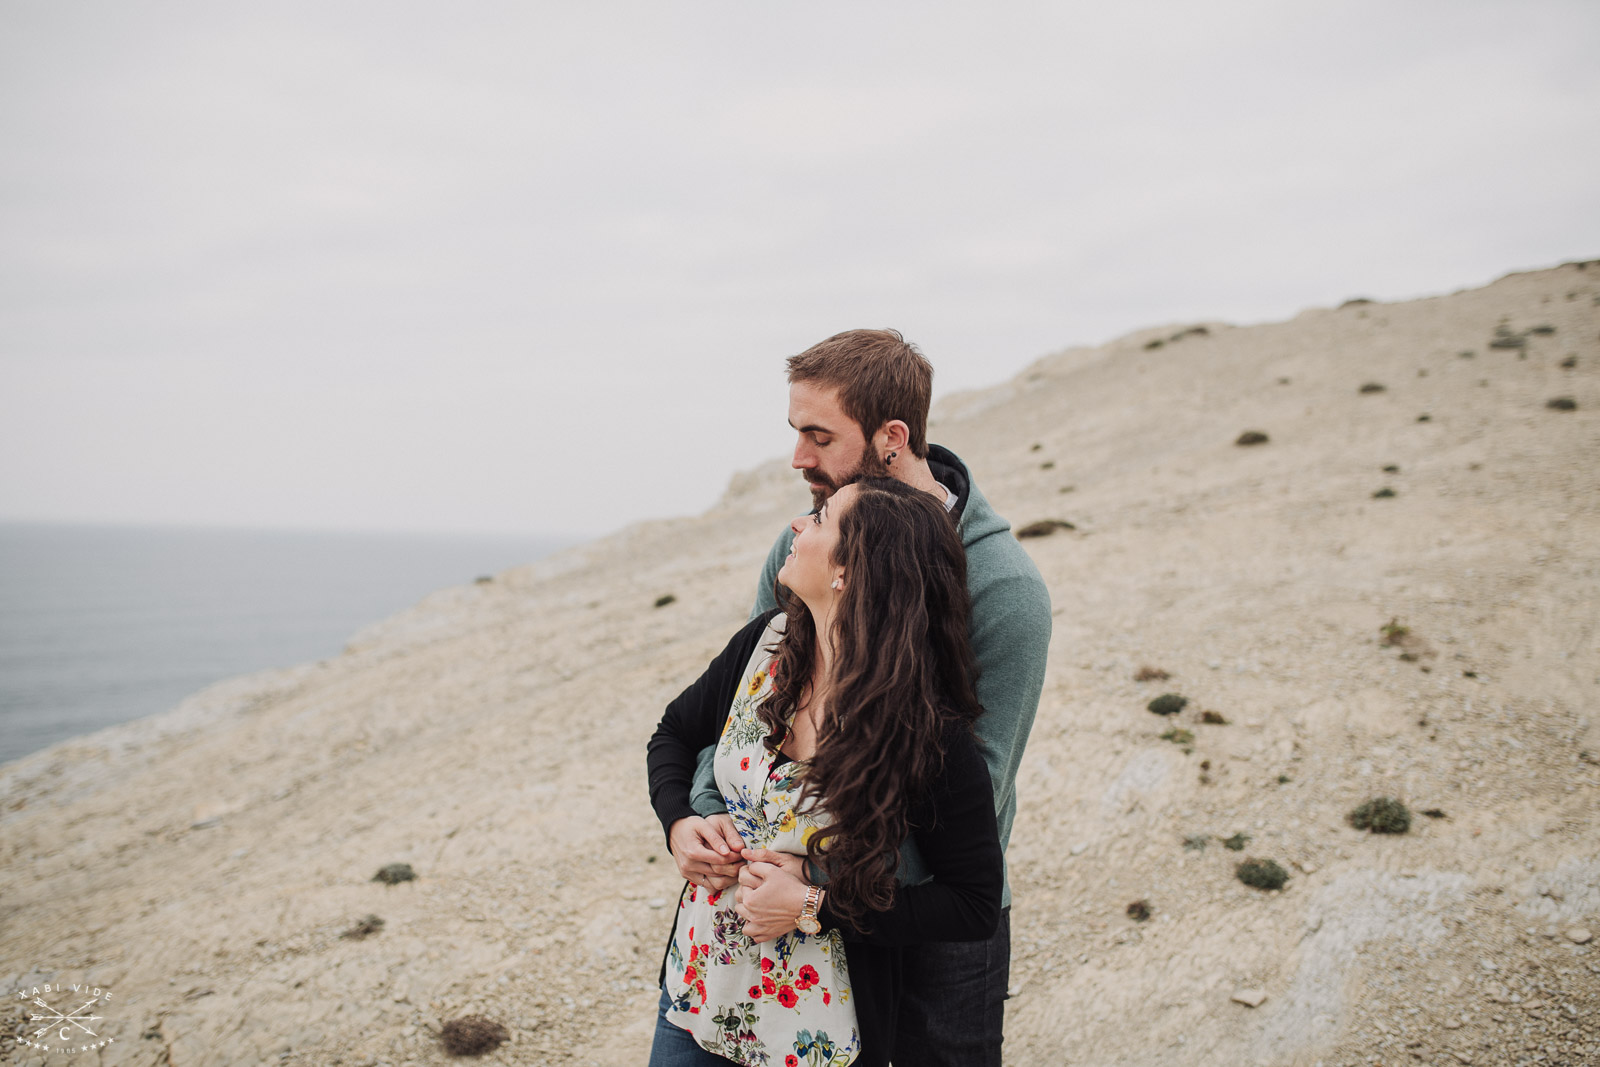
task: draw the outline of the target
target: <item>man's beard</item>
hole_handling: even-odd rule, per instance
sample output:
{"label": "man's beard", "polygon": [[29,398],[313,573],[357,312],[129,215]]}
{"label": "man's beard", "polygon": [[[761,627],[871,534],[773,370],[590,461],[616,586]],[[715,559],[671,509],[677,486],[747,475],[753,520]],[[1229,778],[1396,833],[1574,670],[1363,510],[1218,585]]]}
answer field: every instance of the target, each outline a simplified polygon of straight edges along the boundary
{"label": "man's beard", "polygon": [[805,470],[803,475],[809,486],[813,500],[813,510],[817,510],[836,492],[845,485],[851,484],[864,478],[892,476],[887,466],[874,450],[866,448],[854,469],[832,479],[815,469]]}

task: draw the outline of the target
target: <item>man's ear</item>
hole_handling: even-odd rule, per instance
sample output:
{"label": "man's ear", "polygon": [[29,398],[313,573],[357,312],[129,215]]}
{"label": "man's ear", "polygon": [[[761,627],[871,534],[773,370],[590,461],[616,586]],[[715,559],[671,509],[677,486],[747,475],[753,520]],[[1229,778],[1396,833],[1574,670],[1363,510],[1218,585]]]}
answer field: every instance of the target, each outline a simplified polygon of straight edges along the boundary
{"label": "man's ear", "polygon": [[897,419],[884,423],[875,436],[875,442],[879,447],[880,456],[889,452],[906,452],[909,441],[909,426],[902,421]]}

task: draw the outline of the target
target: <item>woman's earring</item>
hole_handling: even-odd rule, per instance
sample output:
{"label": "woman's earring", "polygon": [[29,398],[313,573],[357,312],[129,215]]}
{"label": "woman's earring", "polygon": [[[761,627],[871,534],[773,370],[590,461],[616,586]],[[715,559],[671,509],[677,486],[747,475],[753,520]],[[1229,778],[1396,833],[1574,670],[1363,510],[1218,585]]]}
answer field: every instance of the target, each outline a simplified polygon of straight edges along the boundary
{"label": "woman's earring", "polygon": [[842,582],[842,578],[836,577],[831,584],[831,588],[837,591],[842,590],[843,583]]}

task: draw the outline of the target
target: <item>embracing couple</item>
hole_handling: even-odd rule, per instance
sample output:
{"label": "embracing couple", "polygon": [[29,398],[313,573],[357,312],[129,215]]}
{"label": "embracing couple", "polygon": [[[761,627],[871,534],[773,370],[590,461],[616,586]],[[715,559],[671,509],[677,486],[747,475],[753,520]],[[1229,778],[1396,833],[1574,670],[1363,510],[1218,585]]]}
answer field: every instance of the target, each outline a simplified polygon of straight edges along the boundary
{"label": "embracing couple", "polygon": [[895,331],[856,330],[837,335],[788,360],[789,422],[798,436],[792,463],[810,484],[815,509],[789,523],[767,556],[749,621],[692,685],[669,704],[647,748],[650,796],[685,884],[664,959],[651,1067],[699,1065],[999,1065],[1011,943],[1004,852],[1016,810],[1015,778],[1040,697],[1051,624],[1048,593],[1035,567],[954,454],[925,440],[933,368]]}

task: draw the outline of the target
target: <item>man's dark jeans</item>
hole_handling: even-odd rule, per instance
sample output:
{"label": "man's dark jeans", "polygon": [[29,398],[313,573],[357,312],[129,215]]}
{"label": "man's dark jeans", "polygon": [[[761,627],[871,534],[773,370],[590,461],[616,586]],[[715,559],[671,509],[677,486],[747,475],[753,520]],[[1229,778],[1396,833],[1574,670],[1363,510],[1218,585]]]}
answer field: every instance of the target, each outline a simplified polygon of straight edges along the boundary
{"label": "man's dark jeans", "polygon": [[985,942],[937,942],[909,946],[904,953],[903,989],[893,1061],[897,1067],[1000,1067],[1004,1004],[1009,978],[1010,947],[1009,926],[1010,907],[1003,909],[995,935]]}

